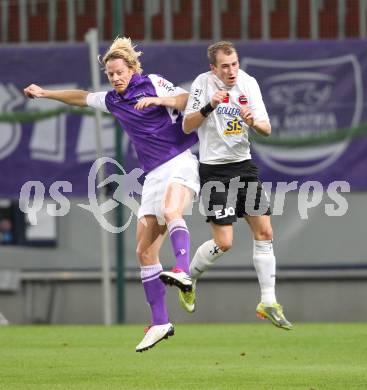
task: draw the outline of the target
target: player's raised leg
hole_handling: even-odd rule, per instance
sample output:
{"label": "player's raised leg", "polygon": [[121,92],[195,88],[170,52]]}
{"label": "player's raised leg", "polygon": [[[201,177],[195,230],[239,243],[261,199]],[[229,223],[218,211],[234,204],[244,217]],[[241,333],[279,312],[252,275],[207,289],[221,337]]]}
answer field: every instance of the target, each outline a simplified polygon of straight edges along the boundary
{"label": "player's raised leg", "polygon": [[270,320],[276,326],[288,330],[292,329],[292,325],[285,317],[282,306],[277,302],[275,294],[276,266],[276,259],[273,250],[273,234],[271,224],[270,216],[266,215],[259,216],[244,216],[249,225],[253,233],[254,238],[253,255],[253,260],[259,283],[261,292],[261,300],[256,309],[257,315],[261,318]]}
{"label": "player's raised leg", "polygon": [[159,278],[159,276],[162,271],[162,267],[159,261],[159,251],[164,240],[166,232],[166,227],[158,224],[156,217],[151,214],[140,219],[137,226],[137,255],[140,263],[141,271],[141,278],[145,293],[147,302],[150,307],[151,313],[151,323],[143,339],[136,348],[136,352],[141,352],[150,348],[160,341],[169,336],[173,335],[174,331],[173,325],[169,321],[166,303],[166,288]]}
{"label": "player's raised leg", "polygon": [[190,273],[193,283],[193,287],[192,291],[185,292],[179,291],[179,300],[182,307],[187,311],[191,313],[195,311],[196,293],[196,282],[206,270],[212,267],[219,258],[227,251],[231,248],[233,239],[233,229],[232,225],[219,225],[211,222],[211,224],[213,235],[213,239],[204,242],[197,250],[190,264]]}
{"label": "player's raised leg", "polygon": [[193,279],[197,280],[207,270],[212,267],[219,258],[227,251],[232,247],[233,235],[233,229],[232,225],[219,225],[211,222],[211,226],[213,235],[213,239],[207,241],[202,244],[197,250],[190,265],[190,273]]}

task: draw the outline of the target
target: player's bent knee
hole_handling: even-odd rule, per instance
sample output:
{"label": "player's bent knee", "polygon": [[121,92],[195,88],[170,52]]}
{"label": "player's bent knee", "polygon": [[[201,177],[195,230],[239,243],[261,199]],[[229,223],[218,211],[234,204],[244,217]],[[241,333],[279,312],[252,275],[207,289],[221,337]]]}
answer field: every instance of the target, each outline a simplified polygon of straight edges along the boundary
{"label": "player's bent knee", "polygon": [[220,249],[224,252],[225,252],[231,249],[232,245],[232,240],[221,240],[218,242],[216,242]]}
{"label": "player's bent knee", "polygon": [[273,239],[273,233],[272,229],[263,229],[256,232],[255,233],[255,239],[260,241],[271,240]]}
{"label": "player's bent knee", "polygon": [[168,223],[175,219],[182,218],[182,214],[180,210],[176,209],[170,209],[168,210],[164,210],[164,213],[163,213],[166,223]]}
{"label": "player's bent knee", "polygon": [[136,253],[137,257],[141,266],[142,264],[143,266],[155,264],[157,259],[157,254],[154,252],[150,250],[142,250],[138,247],[137,246]]}
{"label": "player's bent knee", "polygon": [[219,246],[222,251],[225,252],[229,251],[231,249],[232,245],[233,244],[226,244],[228,245],[223,245]]}

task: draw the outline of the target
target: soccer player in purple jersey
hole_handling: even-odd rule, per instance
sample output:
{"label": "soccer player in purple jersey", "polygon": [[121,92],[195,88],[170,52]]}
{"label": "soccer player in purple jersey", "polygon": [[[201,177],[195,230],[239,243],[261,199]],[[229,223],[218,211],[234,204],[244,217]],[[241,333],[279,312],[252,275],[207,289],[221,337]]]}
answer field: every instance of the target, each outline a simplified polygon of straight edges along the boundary
{"label": "soccer player in purple jersey", "polygon": [[[188,96],[185,90],[175,86],[161,76],[153,74],[143,75],[139,57],[143,53],[136,51],[129,38],[117,38],[100,60],[110,83],[113,89],[107,92],[90,93],[82,90],[46,90],[33,83],[23,90],[28,98],[46,98],[56,100],[71,105],[92,107],[111,113],[120,123],[134,145],[141,167],[146,174],[142,195],[141,205],[138,213],[137,236],[137,254],[141,268],[141,278],[147,301],[151,310],[151,324],[142,340],[135,349],[138,353],[150,348],[163,339],[174,334],[174,328],[169,320],[166,304],[166,284],[174,284],[185,292],[192,290],[192,283],[189,273],[190,239],[189,232],[183,217],[184,209],[199,192],[198,161],[189,149],[198,141],[196,133],[185,135],[182,130],[182,111],[185,107]],[[159,252],[168,229],[169,235],[176,261],[176,265],[171,271],[163,272],[159,257]]]}

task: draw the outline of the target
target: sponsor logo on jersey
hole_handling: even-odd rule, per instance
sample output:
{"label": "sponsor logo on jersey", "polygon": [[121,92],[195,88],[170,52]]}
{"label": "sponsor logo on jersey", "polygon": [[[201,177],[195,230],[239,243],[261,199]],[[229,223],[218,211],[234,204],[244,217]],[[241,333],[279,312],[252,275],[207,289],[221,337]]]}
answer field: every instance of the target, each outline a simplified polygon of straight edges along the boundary
{"label": "sponsor logo on jersey", "polygon": [[192,109],[197,110],[199,109],[201,105],[200,96],[202,95],[203,91],[202,89],[195,89],[193,98]]}
{"label": "sponsor logo on jersey", "polygon": [[158,81],[158,86],[164,88],[169,92],[173,92],[175,89],[175,88],[172,83],[171,83],[164,79],[160,78]]}
{"label": "sponsor logo on jersey", "polygon": [[227,115],[231,116],[236,117],[240,114],[240,109],[236,107],[226,106],[218,106],[217,111],[216,111],[218,115]]}
{"label": "sponsor logo on jersey", "polygon": [[244,123],[244,121],[243,121],[236,117],[236,118],[233,119],[227,122],[227,126],[223,133],[225,135],[229,135],[240,134],[244,133],[244,127],[243,129]]}
{"label": "sponsor logo on jersey", "polygon": [[140,92],[142,93],[138,93],[135,97],[136,101],[137,102],[143,98],[146,97],[146,96],[144,92]]}
{"label": "sponsor logo on jersey", "polygon": [[238,99],[238,102],[242,105],[246,105],[248,102],[248,100],[246,96],[244,95],[240,95]]}

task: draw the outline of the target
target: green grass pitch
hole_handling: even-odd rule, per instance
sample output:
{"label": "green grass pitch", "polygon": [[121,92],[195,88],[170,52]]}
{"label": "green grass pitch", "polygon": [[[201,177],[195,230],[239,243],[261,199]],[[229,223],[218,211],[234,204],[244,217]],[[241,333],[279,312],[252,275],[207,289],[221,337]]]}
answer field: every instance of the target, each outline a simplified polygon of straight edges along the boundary
{"label": "green grass pitch", "polygon": [[255,324],[207,324],[190,325],[176,324],[176,335],[158,344],[151,350],[141,353],[135,353],[135,347],[142,337],[143,326],[16,326],[0,327],[0,389],[75,390],[91,389],[148,390],[195,390],[338,390],[367,389],[367,324],[296,324],[294,330],[289,332],[274,327],[268,323]]}

